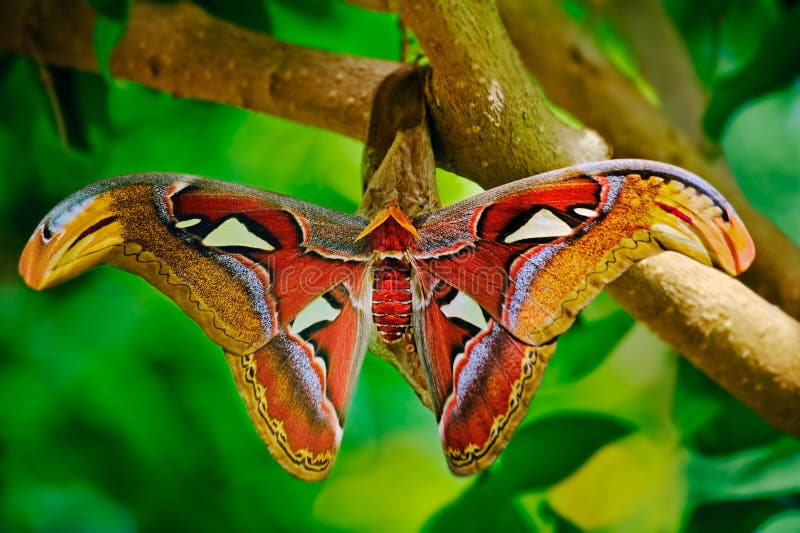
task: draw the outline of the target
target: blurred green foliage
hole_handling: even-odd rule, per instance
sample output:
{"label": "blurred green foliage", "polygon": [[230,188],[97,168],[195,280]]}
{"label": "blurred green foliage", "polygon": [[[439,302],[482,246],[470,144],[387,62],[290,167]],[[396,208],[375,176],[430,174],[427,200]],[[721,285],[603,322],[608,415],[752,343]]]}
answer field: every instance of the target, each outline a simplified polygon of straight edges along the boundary
{"label": "blurred green foliage", "polygon": [[[5,245],[0,252],[0,531],[59,532],[342,530],[478,530],[751,531],[784,532],[800,530],[800,444],[773,429],[662,344],[602,294],[563,338],[527,419],[495,466],[475,478],[454,478],[448,471],[440,450],[435,422],[396,372],[372,356],[365,363],[340,454],[329,480],[316,485],[293,480],[274,462],[252,428],[219,349],[169,301],[137,277],[102,267],[61,287],[39,294],[25,287],[15,271],[19,253],[38,220],[62,198],[91,181],[123,173],[160,170],[199,174],[258,186],[350,212],[358,203],[360,144],[331,133],[228,107],[178,99],[130,83],[56,68],[51,70],[67,128],[69,150],[62,147],[35,63],[7,56],[0,64],[0,230]],[[668,7],[681,26],[698,70],[715,102],[724,76],[780,73],[729,105],[715,108],[725,153],[751,200],[800,244],[800,72],[777,69],[757,45],[799,7],[791,2],[728,0],[705,3],[669,0]],[[292,42],[371,57],[397,58],[400,38],[396,17],[366,12],[337,1],[205,1],[204,6],[219,16]],[[441,189],[448,202],[473,193],[476,186],[442,172]],[[107,57],[113,39],[96,39],[99,57]]]}

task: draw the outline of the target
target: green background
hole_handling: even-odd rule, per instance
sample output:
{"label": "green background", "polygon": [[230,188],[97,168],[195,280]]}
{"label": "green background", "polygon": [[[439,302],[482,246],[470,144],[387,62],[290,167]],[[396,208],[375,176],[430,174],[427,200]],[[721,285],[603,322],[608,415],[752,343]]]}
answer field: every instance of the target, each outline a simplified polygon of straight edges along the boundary
{"label": "green background", "polygon": [[[774,430],[678,356],[602,294],[562,339],[529,415],[496,465],[476,478],[455,478],[449,473],[439,445],[435,421],[396,372],[380,359],[367,356],[339,455],[329,479],[317,485],[294,480],[270,456],[249,421],[220,350],[168,300],[136,276],[104,267],[44,293],[25,288],[16,271],[19,253],[41,217],[62,198],[96,179],[132,172],[159,170],[197,174],[247,183],[352,213],[359,199],[360,143],[328,132],[224,106],[178,99],[128,82],[62,69],[50,69],[68,132],[69,150],[61,145],[37,65],[27,59],[3,57],[0,70],[0,322],[0,531],[61,532],[344,530],[520,530],[709,531],[800,531],[800,443]],[[698,72],[712,96],[706,127],[719,134],[726,155],[751,200],[800,244],[800,72],[774,67],[781,60],[758,43],[800,12],[796,2],[723,0],[705,3],[670,0],[667,6],[682,28]],[[395,16],[365,12],[337,1],[204,2],[216,14],[291,42],[361,55],[397,60],[400,37]],[[110,11],[97,28],[98,57],[105,57],[125,17]],[[443,199],[453,201],[479,190],[464,179],[441,174]],[[800,57],[795,28],[779,45]],[[607,48],[625,47],[605,25],[601,36]],[[753,77],[764,81],[757,89],[736,81]],[[572,14],[581,19],[580,5],[570,1]]]}

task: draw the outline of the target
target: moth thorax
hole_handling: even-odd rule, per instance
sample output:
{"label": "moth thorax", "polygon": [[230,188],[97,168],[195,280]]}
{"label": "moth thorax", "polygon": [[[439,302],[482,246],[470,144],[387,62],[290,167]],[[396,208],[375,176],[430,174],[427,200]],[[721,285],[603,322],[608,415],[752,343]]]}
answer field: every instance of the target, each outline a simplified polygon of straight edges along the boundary
{"label": "moth thorax", "polygon": [[410,278],[410,263],[404,259],[384,258],[376,262],[373,271],[373,300],[372,305],[373,321],[385,342],[395,342],[400,340],[410,325],[412,306],[412,300]]}

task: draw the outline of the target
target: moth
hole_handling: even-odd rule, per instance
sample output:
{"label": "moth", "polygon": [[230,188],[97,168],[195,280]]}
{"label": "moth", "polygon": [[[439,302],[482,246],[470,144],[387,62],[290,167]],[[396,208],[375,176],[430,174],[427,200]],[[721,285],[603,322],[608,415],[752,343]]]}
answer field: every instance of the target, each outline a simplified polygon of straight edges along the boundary
{"label": "moth", "polygon": [[606,285],[636,261],[670,249],[737,275],[754,260],[754,247],[746,228],[726,200],[705,181],[684,169],[644,160],[612,160],[571,167],[526,178],[485,192],[432,213],[411,218],[393,201],[370,220],[253,188],[187,175],[150,173],[128,175],[89,185],[55,207],[38,226],[23,252],[19,270],[29,286],[40,290],[57,284],[103,262],[138,274],[177,303],[223,350],[254,425],[275,459],[293,476],[317,481],[328,474],[342,439],[343,426],[367,346],[396,366],[436,418],[448,466],[455,474],[473,474],[494,462],[523,418],[559,336],[574,322],[577,313]]}

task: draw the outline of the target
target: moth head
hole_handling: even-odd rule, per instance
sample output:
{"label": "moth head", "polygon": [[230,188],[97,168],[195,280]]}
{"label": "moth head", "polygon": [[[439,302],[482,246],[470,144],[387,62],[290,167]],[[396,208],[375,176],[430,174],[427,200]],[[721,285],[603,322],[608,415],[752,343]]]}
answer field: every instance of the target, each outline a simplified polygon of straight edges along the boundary
{"label": "moth head", "polygon": [[403,250],[414,238],[419,240],[420,236],[412,221],[404,211],[400,208],[396,199],[392,199],[386,207],[376,215],[358,236],[355,240],[357,241],[368,236],[372,237],[373,244],[377,249],[396,250]]}

